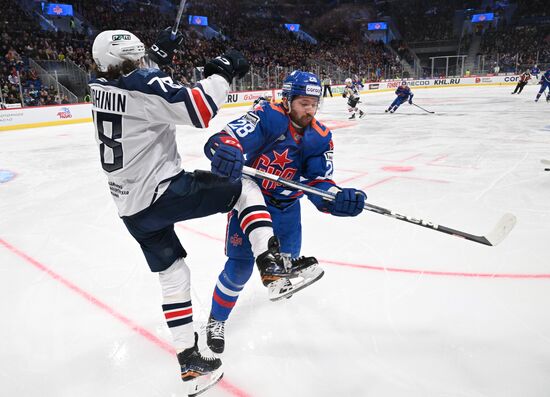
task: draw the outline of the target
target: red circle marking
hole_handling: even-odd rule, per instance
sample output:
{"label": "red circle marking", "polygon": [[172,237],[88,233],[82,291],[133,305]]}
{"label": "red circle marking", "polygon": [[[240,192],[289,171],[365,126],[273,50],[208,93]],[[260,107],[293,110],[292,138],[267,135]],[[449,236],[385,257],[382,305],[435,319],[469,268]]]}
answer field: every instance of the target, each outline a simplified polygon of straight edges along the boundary
{"label": "red circle marking", "polygon": [[412,166],[385,166],[381,168],[381,169],[385,171],[396,172],[408,172],[414,170],[414,167]]}

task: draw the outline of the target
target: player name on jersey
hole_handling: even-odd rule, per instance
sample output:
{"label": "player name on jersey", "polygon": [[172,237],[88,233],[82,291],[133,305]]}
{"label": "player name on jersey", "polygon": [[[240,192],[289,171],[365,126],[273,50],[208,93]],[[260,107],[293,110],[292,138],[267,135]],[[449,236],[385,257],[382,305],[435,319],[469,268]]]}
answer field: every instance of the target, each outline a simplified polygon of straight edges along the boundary
{"label": "player name on jersey", "polygon": [[126,113],[127,96],[121,93],[115,92],[111,92],[99,89],[92,88],[91,93],[92,103],[95,109],[96,108],[113,112],[122,113]]}

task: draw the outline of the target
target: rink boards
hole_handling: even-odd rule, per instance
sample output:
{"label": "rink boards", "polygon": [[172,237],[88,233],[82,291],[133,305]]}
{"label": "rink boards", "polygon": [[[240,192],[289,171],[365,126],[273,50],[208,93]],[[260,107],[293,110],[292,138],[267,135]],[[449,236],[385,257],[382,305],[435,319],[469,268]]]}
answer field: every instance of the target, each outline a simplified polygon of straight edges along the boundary
{"label": "rink boards", "polygon": [[[91,104],[58,105],[26,108],[12,108],[0,110],[0,131],[21,129],[70,124],[91,122]],[[370,83],[366,83],[360,94],[392,91],[402,84],[410,85],[412,89],[437,88],[447,88],[471,86],[486,86],[515,85],[519,79],[519,75],[507,75],[489,76],[460,77],[456,78],[401,80],[392,80]],[[226,103],[221,107],[250,106],[258,97],[270,97],[276,100],[281,100],[281,90],[267,90],[251,91],[229,92]],[[334,95],[341,95],[344,85],[333,85],[331,88]]]}

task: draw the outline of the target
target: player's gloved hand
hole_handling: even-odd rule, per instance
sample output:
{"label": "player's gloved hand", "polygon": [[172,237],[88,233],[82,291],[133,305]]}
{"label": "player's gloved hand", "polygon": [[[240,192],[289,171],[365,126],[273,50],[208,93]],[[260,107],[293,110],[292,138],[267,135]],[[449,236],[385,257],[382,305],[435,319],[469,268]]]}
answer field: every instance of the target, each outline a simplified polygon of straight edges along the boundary
{"label": "player's gloved hand", "polygon": [[347,97],[347,93],[345,91],[343,94],[342,92],[342,97],[345,98]]}
{"label": "player's gloved hand", "polygon": [[408,99],[410,100],[408,102],[411,106],[413,102],[412,103],[412,99]]}
{"label": "player's gloved hand", "polygon": [[170,64],[174,55],[176,50],[179,49],[183,41],[183,35],[178,32],[173,40],[171,37],[171,32],[172,28],[169,27],[159,33],[156,41],[151,47],[147,49],[147,53],[149,56],[157,65],[162,66]]}
{"label": "player's gloved hand", "polygon": [[329,206],[329,211],[332,215],[345,217],[348,216],[356,216],[362,212],[364,207],[367,196],[365,192],[351,188],[344,188],[336,194],[335,200]]}
{"label": "player's gloved hand", "polygon": [[211,172],[219,176],[228,177],[231,181],[235,181],[241,178],[244,164],[244,156],[241,148],[237,146],[227,145],[220,145],[216,150],[211,160]]}
{"label": "player's gloved hand", "polygon": [[204,66],[204,76],[208,77],[214,74],[218,74],[222,76],[231,84],[234,77],[235,78],[240,79],[246,75],[250,68],[248,62],[242,53],[235,50],[231,50],[226,53],[211,60]]}
{"label": "player's gloved hand", "polygon": [[254,99],[253,105],[254,107],[260,103],[260,102],[268,100],[265,97],[261,96],[259,97],[255,100]]}

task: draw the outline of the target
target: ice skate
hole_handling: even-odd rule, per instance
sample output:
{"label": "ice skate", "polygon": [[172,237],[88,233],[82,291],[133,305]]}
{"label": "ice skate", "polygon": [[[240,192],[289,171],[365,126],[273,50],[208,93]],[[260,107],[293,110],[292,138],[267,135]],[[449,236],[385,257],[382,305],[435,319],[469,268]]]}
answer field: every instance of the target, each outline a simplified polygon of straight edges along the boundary
{"label": "ice skate", "polygon": [[289,299],[297,292],[303,289],[317,281],[324,275],[324,270],[319,267],[317,260],[313,257],[298,257],[300,258],[291,259],[291,272],[299,274],[297,277],[287,278],[283,278],[278,280],[268,287],[270,290],[270,300],[277,301],[284,298]]}
{"label": "ice skate", "polygon": [[359,118],[363,118],[365,115],[365,114],[361,109],[359,113]]}
{"label": "ice skate", "polygon": [[223,353],[225,347],[224,332],[225,321],[217,321],[210,315],[206,329],[207,341],[208,346],[214,353],[219,354]]}
{"label": "ice skate", "polygon": [[355,119],[355,113],[353,113],[348,119],[352,120]]}
{"label": "ice skate", "polygon": [[198,349],[198,334],[195,332],[195,343],[193,347],[180,352],[177,356],[181,369],[181,377],[184,382],[189,382],[189,397],[198,395],[207,390],[221,380],[223,373],[220,368],[222,364],[221,360],[217,358],[209,358],[202,356]]}
{"label": "ice skate", "polygon": [[275,301],[279,300],[293,294],[317,281],[323,276],[324,272],[319,266],[317,260],[313,257],[302,257],[295,259],[289,259],[280,254],[280,244],[277,238],[273,235],[268,242],[268,250],[260,255],[256,260],[263,284],[268,288],[268,295],[270,300]]}

